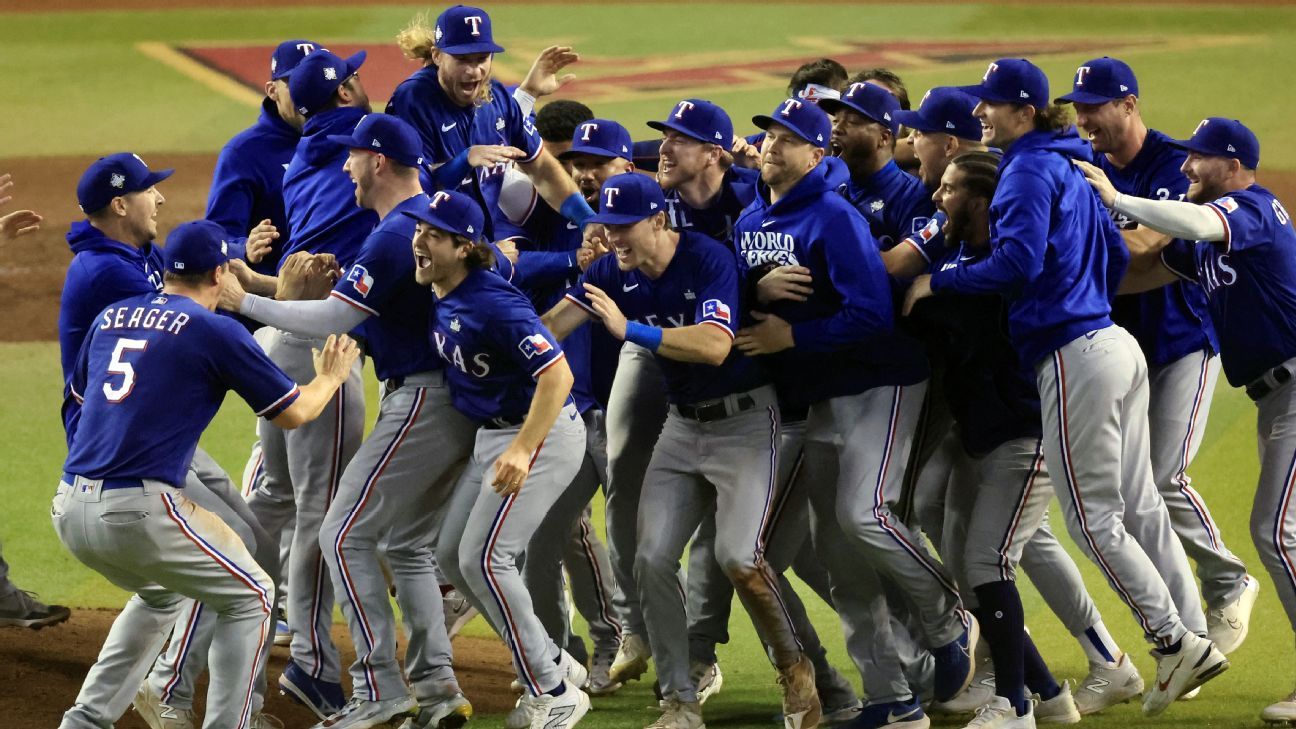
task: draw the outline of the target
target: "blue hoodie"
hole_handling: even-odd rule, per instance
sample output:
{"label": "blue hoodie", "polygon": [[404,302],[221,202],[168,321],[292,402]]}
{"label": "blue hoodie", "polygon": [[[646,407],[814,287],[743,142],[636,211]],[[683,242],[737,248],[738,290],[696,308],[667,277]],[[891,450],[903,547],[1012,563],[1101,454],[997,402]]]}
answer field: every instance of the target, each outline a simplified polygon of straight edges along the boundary
{"label": "blue hoodie", "polygon": [[329,134],[349,135],[367,111],[354,107],[340,107],[312,115],[305,123],[304,134],[284,175],[282,194],[293,240],[282,250],[282,260],[298,250],[334,254],[343,269],[352,263],[363,242],[379,221],[376,212],[358,207],[355,197],[355,185],[343,168],[349,153],[348,147],[326,139]]}
{"label": "blue hoodie", "polygon": [[1088,332],[1112,326],[1110,302],[1129,258],[1125,245],[1112,220],[1072,159],[1091,160],[1089,145],[1069,129],[1061,132],[1031,131],[1009,145],[1000,167],[1000,180],[990,207],[991,255],[976,264],[937,272],[931,279],[932,290],[971,294],[1001,293],[1009,297],[1009,332],[1026,365],[1033,366],[1067,343]]}
{"label": "blue hoodie", "polygon": [[813,169],[775,204],[769,204],[769,190],[763,181],[757,184],[757,195],[734,225],[734,243],[746,288],[753,291],[756,281],[773,267],[798,264],[811,270],[813,292],[806,302],[779,301],[768,310],[792,324],[795,348],[761,358],[780,390],[780,395],[791,405],[807,405],[831,398],[858,394],[876,386],[916,384],[928,377],[928,366],[920,344],[896,331],[890,284],[877,245],[863,216],[830,186],[822,164]]}
{"label": "blue hoodie", "polygon": [[300,132],[282,120],[271,100],[263,100],[261,114],[254,125],[231,138],[222,149],[216,164],[205,217],[221,225],[232,238],[230,252],[231,257],[244,258],[246,235],[261,220],[270,219],[280,234],[269,254],[251,268],[261,273],[272,274],[276,271],[281,252],[289,243],[289,227],[283,199],[283,179],[301,136]]}

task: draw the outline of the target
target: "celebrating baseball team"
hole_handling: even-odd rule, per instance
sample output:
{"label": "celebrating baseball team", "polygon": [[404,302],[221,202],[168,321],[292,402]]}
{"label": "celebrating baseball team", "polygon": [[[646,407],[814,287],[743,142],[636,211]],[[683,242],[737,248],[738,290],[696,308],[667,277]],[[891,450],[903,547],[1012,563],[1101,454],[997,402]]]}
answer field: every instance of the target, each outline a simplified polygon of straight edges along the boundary
{"label": "celebrating baseball team", "polygon": [[[735,595],[763,644],[781,695],[785,728],[922,729],[939,713],[981,729],[1067,724],[1137,698],[1148,717],[1209,691],[1247,635],[1260,584],[1229,548],[1186,472],[1201,444],[1219,372],[1256,402],[1260,463],[1250,533],[1290,621],[1296,614],[1296,231],[1282,203],[1256,182],[1260,142],[1241,121],[1210,116],[1179,139],[1144,126],[1135,71],[1114,57],[1086,61],[1055,98],[1043,71],[1026,59],[999,58],[968,86],[930,88],[912,111],[903,81],[884,68],[854,74],[827,58],[797,68],[785,98],[740,130],[722,107],[695,97],[664,106],[649,130],[630,130],[569,98],[537,104],[571,80],[572,48],[546,48],[516,89],[492,79],[493,26],[486,10],[458,5],[415,20],[396,37],[406,55],[423,63],[375,114],[361,79],[365,52],[344,58],[309,40],[287,40],[274,50],[260,118],[221,150],[204,217],[155,238],[168,176],[129,152],[99,158],[82,175],[59,321],[68,455],[50,513],[59,539],[77,559],[130,593],[61,728],[108,729],[132,706],[152,729],[283,729],[264,709],[270,646],[287,645],[291,660],[273,683],[331,729],[464,727],[474,712],[453,668],[451,637],[480,614],[509,649],[519,697],[505,727],[574,728],[598,700],[655,669],[659,711],[616,718],[620,727],[696,729],[725,679],[717,659]],[[1119,596],[1152,646],[1156,675],[1144,678],[1112,636],[1047,514],[1055,495],[1069,535]],[[1090,672],[1077,682],[1056,677],[1030,638],[1015,580],[1020,567],[1085,653]],[[240,488],[197,443],[231,389],[258,415],[255,443]],[[835,610],[865,694],[833,667],[787,570]],[[376,424],[365,438],[364,359],[380,381]],[[357,655],[345,670],[330,633],[337,604]],[[1262,709],[1264,721],[1296,723],[1296,693]],[[593,529],[590,502],[603,488],[607,542]],[[204,717],[194,712],[194,684],[208,673]],[[585,619],[589,641],[572,631],[574,609]],[[393,597],[408,641],[401,656]]]}

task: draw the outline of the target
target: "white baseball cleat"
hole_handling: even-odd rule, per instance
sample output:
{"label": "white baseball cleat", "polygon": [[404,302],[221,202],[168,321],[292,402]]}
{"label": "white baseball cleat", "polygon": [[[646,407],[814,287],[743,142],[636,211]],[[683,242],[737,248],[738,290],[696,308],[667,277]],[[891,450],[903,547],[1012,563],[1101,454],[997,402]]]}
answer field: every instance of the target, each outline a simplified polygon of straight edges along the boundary
{"label": "white baseball cleat", "polygon": [[683,703],[674,698],[659,700],[659,706],[664,713],[655,721],[645,729],[705,729],[701,713],[701,702]]}
{"label": "white baseball cleat", "polygon": [[1210,641],[1192,633],[1188,633],[1182,638],[1179,650],[1167,655],[1156,649],[1151,652],[1157,663],[1157,672],[1152,688],[1144,695],[1143,712],[1145,716],[1155,716],[1161,713],[1181,695],[1199,686],[1227,670],[1229,662]]}
{"label": "white baseball cleat", "polygon": [[407,695],[402,697],[375,701],[370,701],[352,697],[341,710],[315,725],[314,729],[370,729],[400,719],[412,716],[418,708],[418,702],[411,696]]}
{"label": "white baseball cleat", "polygon": [[1047,700],[1038,699],[1033,711],[1037,723],[1073,724],[1081,722],[1081,715],[1076,705],[1071,688],[1071,681],[1067,680],[1062,682],[1060,692],[1052,698]]}
{"label": "white baseball cleat", "polygon": [[195,713],[191,710],[182,709],[162,703],[159,697],[154,694],[146,682],[141,684],[136,694],[133,705],[136,711],[151,729],[195,729]]}
{"label": "white baseball cleat", "polygon": [[1265,722],[1270,724],[1291,725],[1296,724],[1296,690],[1284,699],[1268,706],[1261,712],[1261,719]]}
{"label": "white baseball cleat", "polygon": [[1090,663],[1089,672],[1079,685],[1079,689],[1074,693],[1074,699],[1081,716],[1095,714],[1113,706],[1127,702],[1141,695],[1146,687],[1143,680],[1127,654],[1123,654],[1116,667],[1112,668],[1100,663]]}
{"label": "white baseball cleat", "polygon": [[560,649],[560,654],[559,667],[565,672],[565,676],[567,680],[578,688],[583,690],[589,685],[589,672],[583,663],[579,662],[564,649]]}
{"label": "white baseball cleat", "polygon": [[1232,602],[1221,608],[1209,610],[1207,614],[1207,630],[1208,637],[1222,654],[1229,655],[1240,646],[1247,636],[1249,629],[1250,616],[1259,592],[1259,582],[1249,574],[1245,576],[1245,587],[1239,596]]}
{"label": "white baseball cleat", "polygon": [[964,714],[971,713],[990,702],[995,695],[996,688],[995,675],[992,662],[986,661],[977,671],[972,683],[963,692],[946,702],[933,702],[930,708],[930,714]]}
{"label": "white baseball cleat", "polygon": [[609,677],[611,681],[621,683],[639,679],[648,670],[648,662],[651,656],[651,650],[645,638],[633,633],[628,633],[623,636],[621,644],[609,670]]}
{"label": "white baseball cleat", "polygon": [[505,729],[528,729],[531,725],[536,710],[537,698],[528,692],[524,692],[518,699],[514,708],[505,718]]}
{"label": "white baseball cleat", "polygon": [[533,704],[534,711],[529,729],[569,729],[577,724],[592,707],[588,695],[569,681],[564,680],[564,693],[557,696],[546,694],[536,698]]}
{"label": "white baseball cleat", "polygon": [[995,695],[988,704],[979,708],[976,715],[970,723],[966,725],[965,729],[1036,729],[1036,724],[1033,709],[1033,702],[1027,702],[1027,713],[1021,716],[1017,715],[1016,710],[1006,698]]}
{"label": "white baseball cleat", "polygon": [[695,687],[699,704],[705,704],[709,698],[719,693],[723,685],[723,675],[720,670],[718,663],[710,664],[699,662],[692,662],[690,669],[690,675]]}
{"label": "white baseball cleat", "polygon": [[1180,701],[1192,701],[1201,693],[1201,687],[1199,686],[1181,695],[1177,700]]}

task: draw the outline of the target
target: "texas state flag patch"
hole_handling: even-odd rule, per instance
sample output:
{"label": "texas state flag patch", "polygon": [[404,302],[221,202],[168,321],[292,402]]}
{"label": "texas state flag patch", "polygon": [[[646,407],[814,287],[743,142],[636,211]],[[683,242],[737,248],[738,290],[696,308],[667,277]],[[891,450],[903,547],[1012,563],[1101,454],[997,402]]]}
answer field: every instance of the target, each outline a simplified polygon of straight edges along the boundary
{"label": "texas state flag patch", "polygon": [[723,322],[727,324],[731,323],[731,312],[730,308],[718,299],[710,299],[703,302],[703,314],[704,318],[711,318]]}
{"label": "texas state flag patch", "polygon": [[1238,209],[1238,205],[1232,197],[1224,197],[1215,201],[1216,205],[1224,209],[1228,213],[1234,212]]}
{"label": "texas state flag patch", "polygon": [[347,280],[352,284],[355,291],[365,298],[369,292],[373,284],[373,279],[363,266],[353,265],[350,269],[347,276]]}
{"label": "texas state flag patch", "polygon": [[542,334],[537,333],[524,338],[519,344],[520,351],[525,355],[528,360],[539,354],[544,354],[552,350],[553,346]]}

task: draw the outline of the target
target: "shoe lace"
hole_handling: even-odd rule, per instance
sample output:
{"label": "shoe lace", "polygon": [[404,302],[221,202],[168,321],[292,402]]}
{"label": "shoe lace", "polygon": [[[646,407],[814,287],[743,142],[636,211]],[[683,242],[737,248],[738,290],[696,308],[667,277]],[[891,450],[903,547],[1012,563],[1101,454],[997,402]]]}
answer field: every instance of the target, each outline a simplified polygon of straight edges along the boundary
{"label": "shoe lace", "polygon": [[345,717],[357,711],[361,707],[362,701],[359,697],[350,697],[341,709],[329,719]]}
{"label": "shoe lace", "polygon": [[991,704],[986,704],[977,708],[974,718],[967,726],[968,728],[988,725],[1002,713],[1000,709]]}

